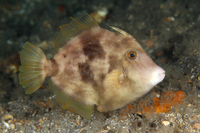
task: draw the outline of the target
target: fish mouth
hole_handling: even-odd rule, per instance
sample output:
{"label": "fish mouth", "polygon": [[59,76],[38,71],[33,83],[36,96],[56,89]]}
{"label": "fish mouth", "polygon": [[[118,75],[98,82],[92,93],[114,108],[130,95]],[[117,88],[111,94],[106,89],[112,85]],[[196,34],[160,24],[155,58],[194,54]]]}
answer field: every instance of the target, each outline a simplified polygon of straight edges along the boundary
{"label": "fish mouth", "polygon": [[160,83],[163,79],[164,79],[166,74],[165,75],[165,70],[160,67],[161,69],[158,70],[158,77]]}
{"label": "fish mouth", "polygon": [[153,73],[151,80],[151,84],[154,85],[155,85],[161,82],[162,80],[163,82],[163,78],[164,79],[166,74],[164,69],[163,69],[160,67],[158,67]]}
{"label": "fish mouth", "polygon": [[159,73],[158,76],[158,77],[160,80],[160,82],[164,79],[166,74],[165,75],[165,70],[163,73]]}

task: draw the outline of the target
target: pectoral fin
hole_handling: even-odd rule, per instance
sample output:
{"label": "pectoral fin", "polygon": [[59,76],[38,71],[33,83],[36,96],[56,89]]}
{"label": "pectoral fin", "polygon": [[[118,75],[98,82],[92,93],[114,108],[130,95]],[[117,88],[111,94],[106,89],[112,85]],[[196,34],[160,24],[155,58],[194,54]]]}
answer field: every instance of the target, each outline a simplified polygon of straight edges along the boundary
{"label": "pectoral fin", "polygon": [[112,72],[107,75],[105,81],[104,80],[104,85],[109,88],[119,88],[120,84],[122,84],[125,76],[123,73],[117,70],[113,70]]}

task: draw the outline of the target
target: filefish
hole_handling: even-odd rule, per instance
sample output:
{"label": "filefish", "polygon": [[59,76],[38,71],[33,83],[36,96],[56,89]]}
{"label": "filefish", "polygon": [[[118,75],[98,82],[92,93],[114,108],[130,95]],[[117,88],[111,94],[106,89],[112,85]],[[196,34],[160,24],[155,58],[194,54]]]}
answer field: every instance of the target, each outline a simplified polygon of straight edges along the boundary
{"label": "filefish", "polygon": [[98,111],[102,112],[106,112],[118,109],[137,100],[139,98],[143,96],[150,91],[153,87],[164,79],[165,75],[165,71],[160,66],[156,65],[136,40],[128,33],[116,27],[111,27],[115,32],[110,31],[100,27],[93,17],[85,13],[84,13],[79,17],[73,20],[68,24],[60,26],[61,30],[54,42],[54,49],[55,53],[54,58],[48,59],[40,48],[28,42],[25,43],[20,54],[21,65],[19,69],[20,72],[19,77],[20,84],[26,89],[25,94],[31,94],[40,88],[46,78],[49,77],[49,89],[55,93],[58,101],[62,106],[63,109],[69,109],[86,119],[90,119],[96,105]]}

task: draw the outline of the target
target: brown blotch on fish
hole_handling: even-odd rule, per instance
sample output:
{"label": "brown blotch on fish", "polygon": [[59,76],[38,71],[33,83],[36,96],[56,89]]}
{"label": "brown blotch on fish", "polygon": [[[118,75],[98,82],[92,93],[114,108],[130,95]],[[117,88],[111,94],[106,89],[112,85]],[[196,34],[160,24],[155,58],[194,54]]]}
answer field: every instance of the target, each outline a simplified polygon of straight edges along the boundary
{"label": "brown blotch on fish", "polygon": [[92,16],[85,14],[75,19],[72,18],[72,23],[60,26],[61,30],[54,42],[54,52],[56,53],[53,59],[47,59],[43,51],[33,44],[26,42],[20,54],[21,65],[19,69],[20,71],[19,77],[20,83],[26,90],[26,94],[30,94],[38,90],[43,83],[46,77],[51,77],[49,81],[49,89],[55,93],[58,100],[63,106],[62,109],[69,109],[87,119],[90,119],[96,105],[98,111],[105,112],[115,110],[133,102],[147,93],[157,84],[163,80],[165,76],[165,71],[160,67],[154,63],[141,46],[132,36],[116,27],[110,27],[119,33],[112,32],[102,28],[98,24]]}
{"label": "brown blotch on fish", "polygon": [[117,60],[115,56],[113,55],[111,56],[109,56],[109,65],[110,65],[108,70],[108,74],[109,73],[114,69],[117,67],[119,62],[117,62]]}
{"label": "brown blotch on fish", "polygon": [[100,41],[95,40],[94,41],[88,42],[84,42],[83,49],[84,54],[87,56],[88,56],[89,60],[91,61],[96,58],[105,58],[105,53],[102,47],[99,42]]}
{"label": "brown blotch on fish", "polygon": [[106,78],[105,74],[101,73],[99,77],[101,82],[102,81],[105,79],[105,76]]}
{"label": "brown blotch on fish", "polygon": [[78,89],[74,91],[74,96],[80,96],[84,98],[85,96],[85,91],[84,93],[83,89],[80,88],[82,87],[78,88]]}
{"label": "brown blotch on fish", "polygon": [[64,53],[63,55],[64,59],[66,56]]}
{"label": "brown blotch on fish", "polygon": [[94,78],[94,76],[91,70],[90,71],[90,67],[88,63],[79,63],[78,66],[81,77],[83,82],[93,82]]}

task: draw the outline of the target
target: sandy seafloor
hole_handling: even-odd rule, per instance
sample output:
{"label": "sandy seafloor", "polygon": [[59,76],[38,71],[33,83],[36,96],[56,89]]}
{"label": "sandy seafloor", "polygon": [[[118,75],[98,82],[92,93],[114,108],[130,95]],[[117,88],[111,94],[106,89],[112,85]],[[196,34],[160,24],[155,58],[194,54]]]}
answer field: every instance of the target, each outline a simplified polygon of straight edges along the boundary
{"label": "sandy seafloor", "polygon": [[[200,1],[196,0],[90,0],[92,1],[82,0],[63,1],[61,0],[0,0],[0,122],[0,133],[12,132],[21,133],[35,133],[39,132],[44,133],[138,133],[196,133],[200,132],[200,36]],[[126,107],[106,113],[101,113],[95,110],[92,116],[91,120],[86,120],[68,110],[62,110],[56,101],[54,95],[48,91],[46,82],[42,87],[43,88],[27,96],[18,81],[18,75],[19,59],[18,54],[21,50],[24,43],[28,41],[40,47],[44,50],[48,57],[52,57],[53,49],[53,41],[60,31],[59,26],[71,22],[70,17],[74,18],[80,15],[83,11],[89,14],[94,14],[103,9],[108,11],[106,18],[103,18],[100,23],[101,27],[108,29],[112,26],[120,28],[134,36],[154,61],[166,70],[166,77],[163,82],[154,87],[148,94]],[[148,111],[148,108],[155,107],[155,97],[168,101],[167,111],[164,112]],[[183,99],[171,95],[166,98],[166,93],[173,93],[178,91],[184,93]],[[161,100],[156,104],[164,104]],[[146,112],[144,107],[147,107]]]}

